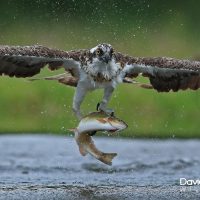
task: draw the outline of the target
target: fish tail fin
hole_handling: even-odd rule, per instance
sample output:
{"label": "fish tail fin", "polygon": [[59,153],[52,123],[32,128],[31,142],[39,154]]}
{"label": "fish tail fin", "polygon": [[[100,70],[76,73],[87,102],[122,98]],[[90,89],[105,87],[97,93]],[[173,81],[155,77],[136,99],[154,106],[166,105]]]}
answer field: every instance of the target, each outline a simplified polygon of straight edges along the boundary
{"label": "fish tail fin", "polygon": [[112,162],[113,158],[117,156],[117,153],[103,153],[99,160],[108,165],[112,165]]}
{"label": "fish tail fin", "polygon": [[86,151],[85,150],[83,147],[84,146],[79,145],[79,151],[82,156],[85,156],[89,153]]}

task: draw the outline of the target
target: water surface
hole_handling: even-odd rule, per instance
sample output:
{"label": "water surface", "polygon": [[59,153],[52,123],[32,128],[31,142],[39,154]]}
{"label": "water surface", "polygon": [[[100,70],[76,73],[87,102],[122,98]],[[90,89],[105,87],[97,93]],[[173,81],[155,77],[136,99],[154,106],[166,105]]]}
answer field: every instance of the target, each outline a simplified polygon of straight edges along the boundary
{"label": "water surface", "polygon": [[[98,148],[105,152],[115,152],[119,154],[113,161],[113,166],[108,166],[95,159],[89,155],[82,157],[79,153],[77,145],[72,137],[44,135],[2,135],[0,138],[0,198],[16,196],[16,192],[20,193],[22,199],[28,196],[22,196],[24,191],[30,195],[36,195],[42,193],[52,195],[51,192],[61,194],[60,198],[66,196],[65,192],[79,194],[88,198],[92,194],[96,195],[100,192],[98,198],[102,197],[102,195],[111,195],[113,191],[116,196],[110,196],[116,198],[123,194],[130,199],[137,194],[152,195],[170,192],[172,190],[173,195],[198,195],[200,191],[200,186],[192,187],[179,186],[179,179],[183,177],[189,179],[200,179],[200,140],[179,140],[175,139],[167,140],[160,140],[148,139],[148,140],[112,138],[108,137],[103,138],[93,137]],[[162,195],[163,199],[168,197]]]}

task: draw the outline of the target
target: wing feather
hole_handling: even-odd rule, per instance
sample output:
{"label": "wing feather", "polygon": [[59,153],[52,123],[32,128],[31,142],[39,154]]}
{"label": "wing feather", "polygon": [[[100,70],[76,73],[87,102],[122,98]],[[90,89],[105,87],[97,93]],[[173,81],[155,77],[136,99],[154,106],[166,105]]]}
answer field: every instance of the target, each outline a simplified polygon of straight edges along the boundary
{"label": "wing feather", "polygon": [[189,89],[196,90],[200,87],[200,62],[196,61],[184,60],[162,57],[153,57],[149,58],[141,57],[132,57],[124,55],[120,53],[115,53],[116,62],[121,62],[123,67],[122,73],[124,77],[132,77],[130,78],[136,77],[141,73],[144,77],[148,77],[153,88],[160,92],[169,92],[170,90],[174,91],[183,90]]}
{"label": "wing feather", "polygon": [[0,75],[7,75],[11,77],[15,76],[16,77],[30,77],[35,75],[39,73],[42,68],[48,65],[51,70],[60,69],[58,68],[63,67],[73,75],[77,75],[77,71],[79,66],[82,61],[81,59],[83,54],[85,54],[86,50],[82,50],[66,52],[61,50],[53,49],[42,46],[37,45],[35,46],[0,46]]}

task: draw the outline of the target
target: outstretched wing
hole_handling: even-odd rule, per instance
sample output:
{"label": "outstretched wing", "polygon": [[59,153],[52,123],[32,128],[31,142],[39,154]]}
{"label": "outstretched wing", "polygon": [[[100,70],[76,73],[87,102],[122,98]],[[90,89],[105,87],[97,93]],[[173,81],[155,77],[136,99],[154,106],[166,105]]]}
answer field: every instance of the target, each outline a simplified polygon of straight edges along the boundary
{"label": "outstretched wing", "polygon": [[140,74],[146,77],[148,77],[153,88],[160,92],[169,92],[170,90],[174,91],[190,89],[197,90],[200,86],[200,62],[196,61],[184,60],[180,60],[172,58],[160,57],[145,58],[143,57],[132,57],[123,55],[120,53],[115,53],[116,61],[122,63],[123,68],[122,71],[122,76],[125,77],[132,77],[130,78],[136,77]]}
{"label": "outstretched wing", "polygon": [[48,65],[51,70],[59,69],[59,68],[63,67],[74,76],[78,77],[78,69],[82,60],[81,60],[83,56],[87,50],[83,50],[73,51],[68,52],[49,48],[42,46],[0,46],[0,75],[7,75],[11,77],[15,76],[16,77],[30,77],[38,74],[43,67]]}

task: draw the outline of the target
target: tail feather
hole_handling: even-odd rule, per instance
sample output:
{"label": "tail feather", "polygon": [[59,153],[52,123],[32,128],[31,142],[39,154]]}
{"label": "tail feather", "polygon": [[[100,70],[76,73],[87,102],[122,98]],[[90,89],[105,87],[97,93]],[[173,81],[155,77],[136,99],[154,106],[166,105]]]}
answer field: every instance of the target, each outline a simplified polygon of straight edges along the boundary
{"label": "tail feather", "polygon": [[55,80],[59,82],[60,83],[70,86],[76,87],[78,82],[78,79],[75,77],[74,77],[68,73],[66,71],[65,73],[52,76],[39,78],[32,78],[28,79],[29,81],[42,80]]}
{"label": "tail feather", "polygon": [[117,153],[103,153],[101,157],[100,156],[99,160],[108,165],[112,165],[112,162],[113,158],[117,156]]}
{"label": "tail feather", "polygon": [[153,89],[153,86],[149,84],[140,84],[139,86],[146,89]]}
{"label": "tail feather", "polygon": [[66,77],[66,73],[62,73],[64,74],[60,74],[52,76],[39,78],[32,78],[28,79],[29,81],[42,80],[59,80]]}
{"label": "tail feather", "polygon": [[142,88],[149,89],[153,89],[153,86],[149,84],[141,83],[135,80],[131,79],[127,77],[126,76],[123,80],[124,83],[135,84],[137,86],[141,87]]}

